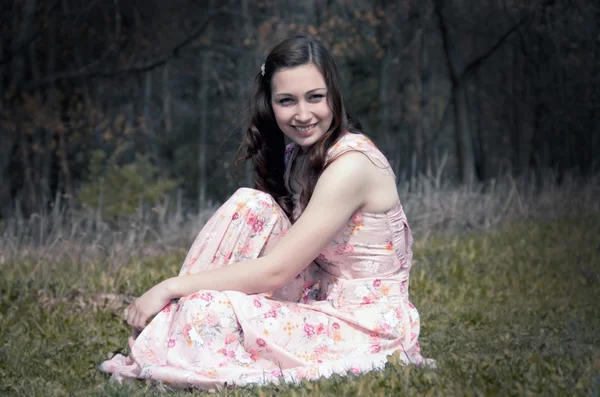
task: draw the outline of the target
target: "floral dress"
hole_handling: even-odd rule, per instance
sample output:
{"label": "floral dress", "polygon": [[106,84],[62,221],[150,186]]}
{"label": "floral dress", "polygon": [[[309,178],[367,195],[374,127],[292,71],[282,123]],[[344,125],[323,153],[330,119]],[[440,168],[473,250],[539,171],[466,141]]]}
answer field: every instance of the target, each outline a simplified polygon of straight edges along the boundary
{"label": "floral dress", "polygon": [[[422,358],[418,340],[420,324],[418,312],[408,299],[408,292],[412,236],[402,207],[399,203],[385,213],[356,212],[345,227],[315,260],[285,286],[274,292],[250,295],[240,292],[202,290],[174,301],[157,314],[132,345],[129,357],[118,355],[100,365],[101,370],[111,373],[117,381],[127,377],[153,379],[177,387],[211,388],[216,385],[233,384],[292,382],[351,372],[356,374],[383,368],[388,356],[397,352],[405,363],[433,365],[434,361]],[[270,195],[253,189],[241,188],[210,219],[196,238],[183,264],[180,275],[190,274],[262,256],[271,249],[292,224]],[[349,150],[362,151],[372,159],[389,166],[384,156],[365,135],[346,133],[327,153],[326,163]],[[286,181],[294,157],[299,149],[292,144],[286,150]],[[299,215],[298,195],[295,195],[295,213]]]}

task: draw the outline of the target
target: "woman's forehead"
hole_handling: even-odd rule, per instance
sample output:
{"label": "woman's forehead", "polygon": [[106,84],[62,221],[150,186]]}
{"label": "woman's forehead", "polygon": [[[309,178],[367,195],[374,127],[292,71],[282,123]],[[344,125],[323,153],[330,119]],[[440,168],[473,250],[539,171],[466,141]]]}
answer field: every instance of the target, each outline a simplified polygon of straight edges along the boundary
{"label": "woman's forehead", "polygon": [[290,68],[284,68],[279,70],[273,75],[272,79],[273,95],[290,94],[301,94],[321,88],[326,89],[327,87],[324,77],[319,70],[312,62],[308,64],[302,65]]}

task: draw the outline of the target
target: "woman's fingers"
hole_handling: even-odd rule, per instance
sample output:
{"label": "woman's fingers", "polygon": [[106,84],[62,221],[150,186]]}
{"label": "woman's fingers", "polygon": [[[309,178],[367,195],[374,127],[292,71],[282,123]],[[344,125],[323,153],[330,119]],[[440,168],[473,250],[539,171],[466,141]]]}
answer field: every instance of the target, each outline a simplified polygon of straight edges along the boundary
{"label": "woman's fingers", "polygon": [[135,318],[136,312],[135,305],[135,301],[127,307],[127,323],[131,326],[133,327],[133,323]]}
{"label": "woman's fingers", "polygon": [[128,321],[129,325],[135,329],[140,331],[144,329],[145,327],[148,316],[143,313],[143,312],[134,302],[130,309],[130,316],[128,317]]}
{"label": "woman's fingers", "polygon": [[135,329],[140,331],[144,329],[148,320],[150,316],[143,311],[137,304],[137,301],[134,301],[127,309],[127,323]]}
{"label": "woman's fingers", "polygon": [[138,311],[138,315],[136,319],[136,328],[141,331],[142,330],[144,329],[145,325],[145,317],[142,313]]}
{"label": "woman's fingers", "polygon": [[139,310],[139,309],[136,308],[136,315],[133,321],[133,324],[132,324],[136,329],[140,330],[142,329],[141,324],[141,314]]}
{"label": "woman's fingers", "polygon": [[135,341],[140,334],[140,331],[134,328],[133,327],[132,332],[128,340],[128,344],[131,352],[132,348],[133,350],[133,346],[135,343]]}
{"label": "woman's fingers", "polygon": [[129,306],[128,311],[127,321],[129,325],[133,328],[137,330],[140,330],[141,317],[141,313],[134,299],[134,302]]}
{"label": "woman's fingers", "polygon": [[132,334],[128,339],[128,344],[130,351],[132,350],[135,342],[135,339]]}

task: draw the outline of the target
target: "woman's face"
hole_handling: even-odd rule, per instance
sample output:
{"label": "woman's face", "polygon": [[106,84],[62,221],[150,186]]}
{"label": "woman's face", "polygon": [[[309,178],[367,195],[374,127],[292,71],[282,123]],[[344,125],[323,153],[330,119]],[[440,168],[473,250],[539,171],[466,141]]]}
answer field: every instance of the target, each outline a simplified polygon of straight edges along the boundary
{"label": "woman's face", "polygon": [[304,65],[279,70],[273,75],[271,84],[272,88],[272,105],[277,124],[286,136],[305,150],[318,141],[329,129],[332,123],[333,115],[327,99],[327,87],[324,77],[312,62]]}

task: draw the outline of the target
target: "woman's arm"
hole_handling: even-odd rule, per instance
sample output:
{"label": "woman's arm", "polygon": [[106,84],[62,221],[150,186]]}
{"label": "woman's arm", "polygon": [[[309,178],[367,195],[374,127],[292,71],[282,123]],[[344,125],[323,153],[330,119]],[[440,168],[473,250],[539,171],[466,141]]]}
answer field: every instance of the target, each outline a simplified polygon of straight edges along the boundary
{"label": "woman's arm", "polygon": [[367,169],[373,166],[367,157],[357,152],[349,152],[334,161],[321,175],[306,210],[269,254],[260,258],[239,262],[227,266],[191,275],[175,277],[171,279],[168,285],[172,298],[185,296],[200,290],[207,289],[220,291],[227,290],[241,291],[248,294],[272,291],[282,286],[303,270],[310,262],[314,260],[340,230],[345,227],[352,214],[363,206],[366,197],[368,185]]}
{"label": "woman's arm", "polygon": [[141,329],[148,318],[157,312],[171,299],[189,295],[200,290],[214,290],[218,291],[231,290],[239,291],[249,294],[272,291],[284,285],[313,261],[342,228],[346,225],[352,214],[363,206],[370,187],[369,171],[373,165],[367,157],[360,153],[352,151],[342,155],[330,164],[321,175],[306,209],[301,216],[276,245],[270,253],[257,259],[243,261],[226,266],[190,275],[174,277],[166,280],[151,289],[133,304],[130,324]]}

